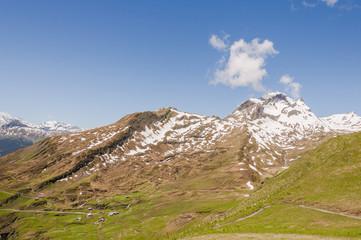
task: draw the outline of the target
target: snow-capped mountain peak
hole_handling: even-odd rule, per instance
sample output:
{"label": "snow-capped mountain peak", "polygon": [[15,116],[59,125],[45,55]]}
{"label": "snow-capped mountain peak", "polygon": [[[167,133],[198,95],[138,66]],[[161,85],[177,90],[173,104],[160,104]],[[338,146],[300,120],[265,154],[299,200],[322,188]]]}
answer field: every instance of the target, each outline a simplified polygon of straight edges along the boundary
{"label": "snow-capped mountain peak", "polygon": [[[295,100],[287,96],[286,94],[278,92],[273,92],[267,94],[260,98],[252,98],[246,101],[237,108],[229,117],[234,118],[239,118],[252,121],[256,120],[269,118],[283,122],[290,123],[296,121],[306,122],[309,120],[313,122],[321,122],[316,115],[312,113],[310,108],[306,105],[302,99]],[[301,116],[301,119],[295,120],[296,116]]]}
{"label": "snow-capped mountain peak", "polygon": [[251,98],[242,104],[232,113],[226,119],[235,122],[246,122],[248,127],[248,131],[257,141],[261,146],[268,147],[272,145],[282,148],[286,148],[296,142],[298,142],[302,139],[309,139],[311,136],[316,138],[322,134],[327,133],[332,133],[334,134],[361,131],[361,117],[353,112],[345,114],[338,114],[327,117],[321,119],[314,114],[306,104],[302,98],[295,100],[289,97],[287,94],[279,92],[272,92],[266,94],[260,98]]}
{"label": "snow-capped mountain peak", "polygon": [[[18,132],[19,128],[27,128],[28,131],[44,131],[43,135],[48,135],[47,132],[51,133],[50,135],[67,133],[72,132],[78,132],[82,130],[78,127],[74,126],[70,124],[61,123],[56,121],[50,121],[44,122],[40,124],[33,124],[25,121],[20,118],[14,117],[13,116],[9,114],[4,112],[0,112],[0,126],[2,129],[6,129],[10,130],[16,128]],[[2,133],[1,135],[6,135],[6,133]]]}
{"label": "snow-capped mountain peak", "polygon": [[311,135],[314,136],[322,132],[329,132],[330,130],[328,126],[312,112],[302,99],[295,100],[287,96],[287,94],[279,92],[272,92],[266,94],[260,98],[252,98],[246,101],[242,104],[230,115],[226,118],[235,121],[245,121],[248,127],[248,131],[262,147],[268,148],[271,144],[281,148],[286,148],[292,143]]}
{"label": "snow-capped mountain peak", "polygon": [[77,132],[81,130],[81,129],[77,127],[70,124],[61,123],[53,120],[51,121],[44,122],[38,125],[38,127],[42,129],[42,130],[54,132],[65,132],[63,133],[70,132]]}
{"label": "snow-capped mountain peak", "polygon": [[[54,121],[49,121],[38,125],[30,123],[25,121],[20,118],[14,117],[8,113],[0,112],[0,138],[6,139],[6,145],[0,145],[0,156],[28,145],[46,137],[69,133],[78,132],[83,130],[73,125],[61,123]],[[11,146],[11,148],[8,147]]]}
{"label": "snow-capped mountain peak", "polygon": [[15,119],[17,118],[15,118],[9,114],[4,112],[0,112],[0,125],[6,124],[7,123]]}
{"label": "snow-capped mountain peak", "polygon": [[350,113],[342,114],[337,114],[322,118],[320,119],[324,122],[332,129],[335,131],[349,133],[347,132],[352,132],[361,131],[361,117],[359,116],[354,112],[348,112]]}

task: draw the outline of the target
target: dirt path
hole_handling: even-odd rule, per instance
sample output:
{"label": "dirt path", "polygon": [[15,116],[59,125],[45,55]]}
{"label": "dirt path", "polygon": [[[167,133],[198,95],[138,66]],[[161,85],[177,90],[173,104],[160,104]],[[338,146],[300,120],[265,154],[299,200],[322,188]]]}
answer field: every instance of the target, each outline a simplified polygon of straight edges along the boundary
{"label": "dirt path", "polygon": [[100,232],[101,224],[100,222],[97,228],[97,234],[98,240],[102,240],[103,238],[102,239]]}
{"label": "dirt path", "polygon": [[275,233],[230,233],[226,234],[218,234],[206,235],[194,237],[184,238],[184,240],[220,240],[218,239],[227,240],[247,240],[245,239],[254,240],[291,240],[289,239],[296,240],[352,240],[355,238],[341,237],[326,237],[314,235],[295,234]]}
{"label": "dirt path", "polygon": [[52,211],[36,210],[25,210],[9,209],[0,209],[0,211],[8,211],[21,212],[38,213],[47,213],[64,214],[79,214],[84,215],[87,213],[79,212],[68,212],[56,211]]}
{"label": "dirt path", "polygon": [[334,214],[343,216],[357,219],[361,219],[361,217],[354,216],[345,214],[343,213],[339,213],[326,210],[316,208],[304,206],[305,205],[299,205],[300,207],[314,210],[326,213]]}
{"label": "dirt path", "polygon": [[213,227],[216,228],[224,226],[231,224],[235,222],[241,221],[254,216],[261,212],[267,208],[271,206],[267,206],[265,207],[264,207],[253,213],[245,217],[240,218],[225,224],[220,225]]}

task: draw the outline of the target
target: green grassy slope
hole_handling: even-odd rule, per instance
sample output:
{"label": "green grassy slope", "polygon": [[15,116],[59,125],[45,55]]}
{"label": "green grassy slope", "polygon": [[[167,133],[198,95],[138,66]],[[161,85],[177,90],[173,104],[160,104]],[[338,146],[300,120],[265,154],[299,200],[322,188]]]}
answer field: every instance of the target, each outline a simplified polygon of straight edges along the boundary
{"label": "green grassy slope", "polygon": [[[246,200],[241,203],[237,208],[231,210],[226,218],[216,223],[208,223],[183,233],[178,236],[186,236],[223,233],[281,233],[310,234],[337,237],[344,237],[361,238],[361,220],[299,207],[303,205],[331,211],[361,217],[361,132],[331,139],[310,152],[301,158],[290,168],[273,178],[269,179]],[[271,206],[253,217],[223,226],[215,228],[216,224],[221,225],[228,223],[257,210],[265,206]],[[209,239],[213,239],[211,235],[208,235]]]}
{"label": "green grassy slope", "polygon": [[360,132],[355,134],[347,135],[331,139],[326,143],[315,149],[301,159],[290,169],[277,176],[256,194],[259,195],[271,194],[273,202],[294,203],[298,204],[311,205],[340,212],[346,212],[356,215],[361,215],[361,134]]}

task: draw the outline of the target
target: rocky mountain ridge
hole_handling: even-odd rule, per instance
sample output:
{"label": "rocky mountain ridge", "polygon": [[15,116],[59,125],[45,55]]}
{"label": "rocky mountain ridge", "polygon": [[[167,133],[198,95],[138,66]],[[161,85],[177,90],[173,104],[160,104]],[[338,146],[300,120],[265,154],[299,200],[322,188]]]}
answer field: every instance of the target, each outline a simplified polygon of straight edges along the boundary
{"label": "rocky mountain ridge", "polygon": [[[198,176],[206,175],[215,180],[222,179],[222,188],[242,189],[251,190],[265,179],[285,169],[300,156],[331,137],[348,132],[360,131],[359,118],[356,114],[323,118],[318,118],[302,100],[291,99],[284,93],[274,92],[257,99],[251,98],[238,107],[234,112],[224,119],[182,112],[174,108],[165,108],[155,111],[130,114],[114,124],[81,132],[48,138],[32,146],[0,158],[0,162],[4,163],[12,161],[13,165],[2,164],[0,182],[10,188],[25,184],[17,179],[36,179],[26,184],[33,189],[42,189],[63,188],[70,184],[79,186],[72,197],[67,201],[79,203],[89,198],[93,198],[95,189],[99,192],[126,192],[139,187],[154,187]],[[31,165],[24,165],[23,156],[33,156]],[[85,188],[82,184],[85,180],[91,183]],[[93,189],[91,194],[85,194],[89,189]]]}

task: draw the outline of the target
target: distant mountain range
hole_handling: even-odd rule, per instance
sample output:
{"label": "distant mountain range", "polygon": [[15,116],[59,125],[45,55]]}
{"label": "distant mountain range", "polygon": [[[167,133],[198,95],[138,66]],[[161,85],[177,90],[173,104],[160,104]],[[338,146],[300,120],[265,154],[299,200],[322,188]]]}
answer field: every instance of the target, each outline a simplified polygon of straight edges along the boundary
{"label": "distant mountain range", "polygon": [[38,125],[30,123],[25,121],[20,118],[14,117],[7,113],[0,112],[0,156],[1,156],[16,150],[30,145],[44,138],[57,135],[82,131],[79,127],[73,126],[69,124],[60,123],[56,121],[49,121],[42,123]]}

